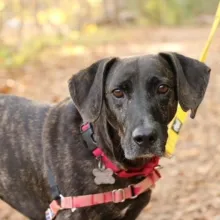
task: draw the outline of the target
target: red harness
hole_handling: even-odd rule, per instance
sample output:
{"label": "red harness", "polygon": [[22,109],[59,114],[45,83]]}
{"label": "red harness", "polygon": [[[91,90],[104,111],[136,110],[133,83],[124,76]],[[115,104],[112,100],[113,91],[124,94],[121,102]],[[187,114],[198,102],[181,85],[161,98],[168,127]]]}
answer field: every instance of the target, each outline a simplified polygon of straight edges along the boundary
{"label": "red harness", "polygon": [[[159,180],[160,176],[159,172],[155,169],[158,165],[159,161],[159,157],[153,157],[150,162],[144,165],[141,169],[135,168],[127,170],[123,170],[118,168],[105,154],[101,148],[93,146],[92,152],[95,157],[101,159],[102,163],[104,164],[105,168],[111,168],[114,174],[122,178],[128,178],[136,176],[141,176],[146,178],[137,184],[131,185],[125,188],[117,189],[107,192],[95,194],[86,195],[70,197],[66,197],[60,196],[60,198],[54,200],[50,203],[49,207],[46,212],[46,220],[51,220],[56,217],[59,211],[65,209],[72,209],[73,212],[78,208],[85,207],[107,203],[113,202],[116,203],[123,202],[128,199],[134,199],[144,192],[148,190],[149,188],[153,187],[156,181]],[[91,125],[89,123],[85,123],[81,128],[82,133],[89,132],[90,138],[92,138],[93,133]]]}

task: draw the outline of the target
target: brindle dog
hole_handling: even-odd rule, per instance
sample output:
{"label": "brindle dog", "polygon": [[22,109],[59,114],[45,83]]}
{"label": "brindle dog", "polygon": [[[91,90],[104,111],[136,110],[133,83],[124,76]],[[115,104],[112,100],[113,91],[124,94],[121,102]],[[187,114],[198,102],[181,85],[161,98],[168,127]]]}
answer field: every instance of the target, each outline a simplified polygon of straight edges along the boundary
{"label": "brindle dog", "polygon": [[[126,187],[130,184],[138,182],[136,177],[126,179],[115,176],[115,184],[99,185],[94,184],[93,168],[97,168],[97,161],[85,145],[80,132],[80,127],[83,122],[91,122],[94,128],[96,140],[103,150],[114,163],[123,168],[136,167],[143,165],[153,156],[163,156],[165,152],[165,146],[167,138],[167,126],[174,116],[179,102],[184,111],[191,110],[192,119],[204,96],[209,79],[210,69],[203,63],[176,53],[161,53],[157,55],[150,55],[122,58],[107,58],[99,61],[75,75],[69,80],[69,89],[71,97],[55,105],[39,104],[30,100],[14,96],[0,95],[0,198],[31,219],[39,220],[44,219],[45,211],[52,199],[47,176],[49,166],[63,196],[70,196],[83,195],[104,192]],[[135,199],[116,204],[112,203],[85,208],[80,208],[73,212],[66,210],[61,210],[55,220],[71,219],[78,220],[134,220],[150,200],[151,191],[149,190]]]}

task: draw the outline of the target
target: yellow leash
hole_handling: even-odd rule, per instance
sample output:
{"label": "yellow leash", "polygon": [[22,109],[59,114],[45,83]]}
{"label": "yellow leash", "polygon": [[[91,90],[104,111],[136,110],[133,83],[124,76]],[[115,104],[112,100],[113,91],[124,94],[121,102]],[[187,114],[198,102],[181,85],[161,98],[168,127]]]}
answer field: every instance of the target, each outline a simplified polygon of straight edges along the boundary
{"label": "yellow leash", "polygon": [[[186,120],[188,113],[184,112],[180,106],[179,104],[178,106],[177,113],[172,121],[169,125],[168,130],[168,138],[166,146],[166,157],[172,157],[174,153],[176,145],[182,126]],[[216,32],[218,26],[220,22],[220,2],[219,2],[215,17],[209,36],[205,46],[202,52],[200,59],[201,62],[205,62],[211,43]]]}

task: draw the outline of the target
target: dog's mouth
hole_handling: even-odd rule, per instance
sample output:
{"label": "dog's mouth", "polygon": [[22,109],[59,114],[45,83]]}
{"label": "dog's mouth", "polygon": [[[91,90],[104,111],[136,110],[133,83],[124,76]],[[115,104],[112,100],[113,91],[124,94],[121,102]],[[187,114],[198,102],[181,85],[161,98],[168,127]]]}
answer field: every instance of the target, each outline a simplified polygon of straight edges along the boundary
{"label": "dog's mouth", "polygon": [[142,155],[137,158],[150,159],[156,156],[160,156],[158,155],[156,155],[152,153],[147,153],[149,154]]}
{"label": "dog's mouth", "polygon": [[142,167],[146,164],[152,160],[152,158],[157,157],[162,157],[166,154],[164,152],[152,153],[148,153],[135,156],[126,156],[125,152],[121,146],[120,145],[120,150],[118,151],[117,156],[116,156],[119,163],[125,168],[137,168]]}
{"label": "dog's mouth", "polygon": [[142,167],[146,164],[151,161],[151,160],[154,156],[152,155],[153,156],[148,155],[150,156],[140,157],[138,157],[133,159],[129,159],[125,158],[125,157],[124,155],[124,159],[122,163],[125,168],[137,168]]}

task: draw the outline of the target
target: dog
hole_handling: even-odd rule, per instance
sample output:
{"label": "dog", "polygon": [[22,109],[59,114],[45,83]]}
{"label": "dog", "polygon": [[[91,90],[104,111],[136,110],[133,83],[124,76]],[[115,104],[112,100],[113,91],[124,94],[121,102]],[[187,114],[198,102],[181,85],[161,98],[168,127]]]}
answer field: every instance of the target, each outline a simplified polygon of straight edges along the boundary
{"label": "dog", "polygon": [[[1,94],[0,99],[0,198],[17,210],[29,218],[38,220],[45,219],[45,213],[51,201],[59,202],[62,198],[59,193],[65,196],[79,196],[107,192],[126,187],[131,184],[136,184],[144,178],[137,176],[122,178],[112,173],[110,168],[106,174],[102,172],[105,168],[98,158],[93,155],[90,148],[98,145],[102,151],[111,162],[122,170],[137,169],[152,161],[152,158],[164,157],[168,126],[176,113],[178,102],[184,111],[191,110],[191,118],[195,117],[197,109],[204,97],[209,80],[210,68],[203,63],[196,60],[174,52],[164,52],[154,55],[148,55],[120,58],[115,57],[102,59],[76,74],[69,80],[69,87],[70,97],[57,104],[42,104],[20,97]],[[116,203],[112,202],[69,210],[58,210],[57,214],[46,219],[103,220],[133,220],[137,218],[143,208],[148,204],[151,194],[150,188],[135,198]],[[82,124],[87,122],[91,125],[93,133],[83,137]]]}

